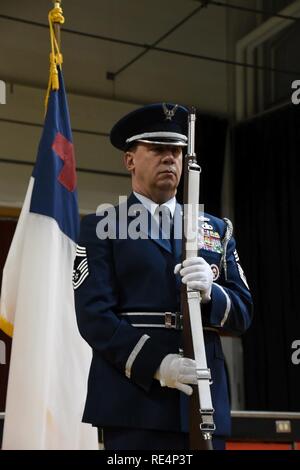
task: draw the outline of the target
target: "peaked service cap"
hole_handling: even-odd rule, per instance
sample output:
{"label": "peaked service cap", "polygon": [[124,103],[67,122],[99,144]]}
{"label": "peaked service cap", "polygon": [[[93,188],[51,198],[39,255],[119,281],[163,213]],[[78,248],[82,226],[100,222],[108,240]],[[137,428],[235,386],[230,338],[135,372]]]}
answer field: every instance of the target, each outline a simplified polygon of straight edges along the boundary
{"label": "peaked service cap", "polygon": [[167,103],[158,103],[144,106],[133,111],[121,118],[113,127],[110,134],[110,140],[113,146],[121,150],[126,151],[130,146],[136,142],[182,146],[187,146],[188,120],[188,109],[180,105]]}

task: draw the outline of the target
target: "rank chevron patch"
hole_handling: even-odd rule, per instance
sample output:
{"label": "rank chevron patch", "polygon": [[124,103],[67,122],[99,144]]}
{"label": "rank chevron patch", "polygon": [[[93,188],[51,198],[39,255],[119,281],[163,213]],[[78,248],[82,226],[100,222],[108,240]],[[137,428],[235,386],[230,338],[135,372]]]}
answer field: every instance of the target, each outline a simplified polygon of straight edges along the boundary
{"label": "rank chevron patch", "polygon": [[81,246],[77,245],[76,252],[76,256],[74,265],[73,276],[73,286],[74,290],[78,289],[78,288],[84,281],[88,276],[89,272],[87,256],[86,248]]}

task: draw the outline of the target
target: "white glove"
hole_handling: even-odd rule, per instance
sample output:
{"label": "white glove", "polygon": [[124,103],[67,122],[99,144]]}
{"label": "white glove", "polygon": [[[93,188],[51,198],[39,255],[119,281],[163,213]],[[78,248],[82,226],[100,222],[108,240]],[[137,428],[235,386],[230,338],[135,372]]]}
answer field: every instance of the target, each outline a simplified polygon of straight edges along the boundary
{"label": "white glove", "polygon": [[155,378],[160,381],[162,387],[166,386],[171,388],[175,388],[188,395],[192,395],[193,391],[192,387],[186,384],[197,384],[196,371],[196,364],[194,360],[180,356],[179,354],[168,354],[162,361],[159,368],[155,374]]}
{"label": "white glove", "polygon": [[176,275],[179,271],[182,278],[182,282],[187,285],[187,287],[193,290],[198,290],[201,292],[202,302],[205,303],[211,301],[211,292],[213,280],[213,274],[210,265],[201,257],[193,257],[188,259],[184,260],[182,264],[177,264],[175,267],[174,272]]}

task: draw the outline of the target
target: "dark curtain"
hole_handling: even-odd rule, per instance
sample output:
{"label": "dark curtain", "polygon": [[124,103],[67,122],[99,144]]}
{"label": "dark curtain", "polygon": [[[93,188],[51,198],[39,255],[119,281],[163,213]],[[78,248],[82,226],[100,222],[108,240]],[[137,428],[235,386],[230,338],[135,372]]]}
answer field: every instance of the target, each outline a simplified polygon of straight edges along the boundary
{"label": "dark curtain", "polygon": [[291,346],[293,341],[300,338],[300,309],[298,295],[300,291],[300,247],[299,234],[296,228],[299,215],[300,189],[299,167],[300,151],[300,107],[291,105],[250,121],[241,124],[234,128],[232,133],[235,159],[235,224],[238,240],[239,254],[253,294],[255,307],[253,323],[244,338],[245,378],[246,405],[248,409],[287,411],[300,411],[300,365],[293,365],[291,359],[292,351]]}
{"label": "dark curtain", "polygon": [[[204,210],[216,216],[220,216],[221,212],[221,194],[223,173],[226,139],[228,124],[227,119],[203,114],[197,112],[196,127],[195,146],[198,162],[202,169],[201,175],[200,194],[200,202],[204,204]],[[183,195],[183,177],[178,188],[177,197],[178,201],[182,203]]]}
{"label": "dark curtain", "polygon": [[[17,221],[13,220],[0,220],[0,287],[2,280],[2,273],[3,269],[9,249],[14,233],[16,227]],[[5,345],[5,364],[0,363],[0,411],[4,411],[5,408],[6,392],[8,377],[9,366],[9,362],[11,350],[11,339],[5,333],[0,330],[0,339]]]}

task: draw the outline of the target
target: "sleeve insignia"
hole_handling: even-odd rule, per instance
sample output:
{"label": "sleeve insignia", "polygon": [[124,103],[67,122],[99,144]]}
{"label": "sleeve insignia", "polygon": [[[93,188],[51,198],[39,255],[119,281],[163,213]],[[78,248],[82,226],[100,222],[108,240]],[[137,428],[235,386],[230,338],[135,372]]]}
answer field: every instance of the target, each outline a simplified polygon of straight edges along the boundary
{"label": "sleeve insignia", "polygon": [[77,245],[75,263],[74,261],[73,278],[73,286],[74,290],[78,289],[79,287],[89,275],[89,271],[88,264],[86,248],[81,246]]}
{"label": "sleeve insignia", "polygon": [[239,262],[239,256],[237,252],[237,250],[235,250],[234,253],[235,260],[238,268],[238,270],[240,277],[247,288],[249,290],[250,290],[249,287],[245,274]]}

